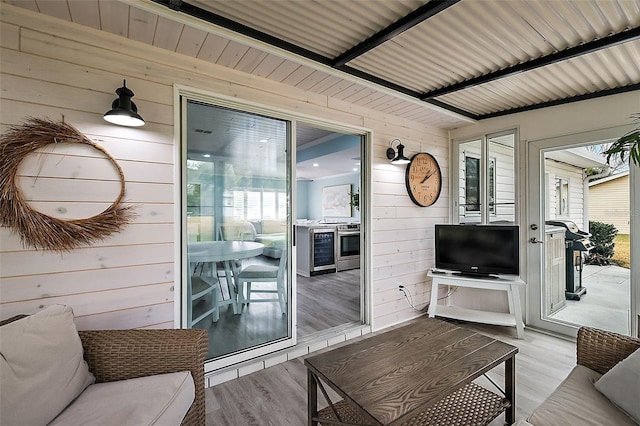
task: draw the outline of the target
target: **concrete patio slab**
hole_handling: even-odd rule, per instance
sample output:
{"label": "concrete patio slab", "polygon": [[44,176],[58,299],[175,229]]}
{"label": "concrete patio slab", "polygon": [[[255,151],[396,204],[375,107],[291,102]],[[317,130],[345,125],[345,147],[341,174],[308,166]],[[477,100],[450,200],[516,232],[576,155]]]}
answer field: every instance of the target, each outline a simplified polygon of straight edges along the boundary
{"label": "concrete patio slab", "polygon": [[566,300],[566,306],[549,317],[551,318],[579,325],[589,326],[628,335],[630,331],[630,270],[614,265],[603,266],[585,265],[583,272],[583,286],[588,290],[579,301]]}

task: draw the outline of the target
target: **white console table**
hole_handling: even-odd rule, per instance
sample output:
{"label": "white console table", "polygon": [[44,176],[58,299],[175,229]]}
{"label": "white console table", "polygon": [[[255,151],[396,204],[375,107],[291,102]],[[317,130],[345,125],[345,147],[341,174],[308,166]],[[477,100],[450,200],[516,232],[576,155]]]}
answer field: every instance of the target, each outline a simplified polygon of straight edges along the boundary
{"label": "white console table", "polygon": [[[497,278],[479,278],[463,276],[447,272],[435,272],[429,271],[427,276],[432,278],[431,298],[428,311],[428,317],[438,316],[481,323],[516,327],[518,339],[524,339],[524,328],[518,287],[526,284],[517,276],[501,276]],[[505,291],[508,293],[509,313],[504,313],[484,311],[451,306],[450,302],[445,305],[438,305],[438,289],[440,285],[474,288]]]}

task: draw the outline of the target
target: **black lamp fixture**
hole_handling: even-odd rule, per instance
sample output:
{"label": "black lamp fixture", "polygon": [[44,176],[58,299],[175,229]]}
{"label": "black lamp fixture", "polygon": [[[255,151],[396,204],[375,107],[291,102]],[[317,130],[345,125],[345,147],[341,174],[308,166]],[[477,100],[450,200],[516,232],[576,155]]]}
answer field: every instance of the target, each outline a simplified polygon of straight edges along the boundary
{"label": "black lamp fixture", "polygon": [[[390,160],[392,164],[407,164],[411,161],[404,155],[404,146],[400,140],[396,138],[392,140],[390,144],[390,148],[387,149],[386,154],[387,158]],[[398,142],[397,149],[397,155],[393,146],[394,142]]]}
{"label": "black lamp fixture", "polygon": [[130,99],[135,95],[131,90],[126,87],[126,80],[123,80],[123,86],[117,89],[116,93],[119,97],[112,102],[112,109],[104,114],[104,119],[109,122],[119,125],[133,127],[143,126],[145,123],[142,117],[137,112],[137,107]]}

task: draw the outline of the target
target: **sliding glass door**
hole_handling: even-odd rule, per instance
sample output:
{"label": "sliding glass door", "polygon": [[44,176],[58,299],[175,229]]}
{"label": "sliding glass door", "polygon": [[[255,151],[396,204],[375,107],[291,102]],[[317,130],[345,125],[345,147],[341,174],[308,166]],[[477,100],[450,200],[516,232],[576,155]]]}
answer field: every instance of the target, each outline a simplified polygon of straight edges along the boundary
{"label": "sliding glass door", "polygon": [[185,241],[183,245],[183,320],[186,327],[205,329],[209,334],[209,358],[216,368],[295,344],[291,303],[291,181],[291,123],[283,119],[271,117],[258,111],[248,111],[228,105],[216,105],[199,100],[183,98],[182,166],[183,218]]}

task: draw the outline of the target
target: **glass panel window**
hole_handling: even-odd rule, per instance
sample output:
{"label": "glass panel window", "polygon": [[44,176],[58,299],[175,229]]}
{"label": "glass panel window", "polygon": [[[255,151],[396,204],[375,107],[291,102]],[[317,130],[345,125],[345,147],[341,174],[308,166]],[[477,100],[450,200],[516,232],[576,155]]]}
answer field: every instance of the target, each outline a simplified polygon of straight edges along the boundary
{"label": "glass panel window", "polygon": [[262,219],[272,219],[276,218],[276,192],[262,192]]}
{"label": "glass panel window", "polygon": [[282,219],[286,218],[287,212],[287,201],[286,194],[282,192],[279,192],[277,197],[277,217]]}
{"label": "glass panel window", "polygon": [[569,183],[568,179],[560,178],[555,178],[555,211],[556,217],[569,217]]}
{"label": "glass panel window", "polygon": [[459,207],[458,213],[459,223],[481,223],[506,222],[516,223],[516,212],[515,135],[515,131],[503,133],[488,135],[480,139],[459,143],[458,152],[459,165],[458,169],[459,187],[458,197]]}
{"label": "glass panel window", "polygon": [[465,157],[465,210],[468,212],[480,212],[480,159],[472,157]]}
{"label": "glass panel window", "polygon": [[515,148],[515,133],[511,132],[505,134],[489,135],[487,138],[487,157],[489,160],[487,182],[488,189],[489,217],[489,222],[508,222],[515,223],[516,219],[515,205],[516,199]]}
{"label": "glass panel window", "polygon": [[249,191],[246,193],[247,203],[246,214],[245,219],[251,219],[256,220],[261,218],[261,193],[254,191]]}
{"label": "glass panel window", "polygon": [[[287,152],[290,124],[284,120],[188,100],[186,104],[186,181],[183,185],[187,226],[186,263],[183,267],[183,307],[186,328],[200,328],[209,331],[209,359],[222,363],[235,356],[239,358],[249,352],[266,353],[272,345],[289,346],[293,341],[293,324],[291,320],[290,274],[288,270],[289,234],[281,233],[270,238],[268,243],[257,239],[262,219],[280,220],[286,226],[290,208],[286,194],[290,191],[291,161]],[[277,211],[282,219],[275,219]]]}

